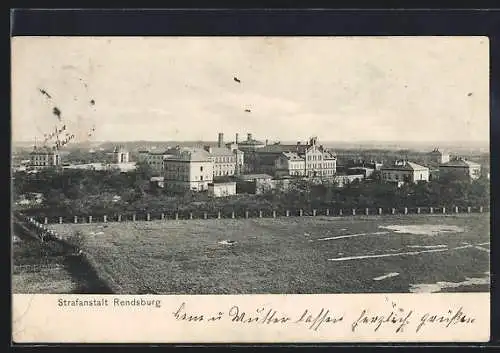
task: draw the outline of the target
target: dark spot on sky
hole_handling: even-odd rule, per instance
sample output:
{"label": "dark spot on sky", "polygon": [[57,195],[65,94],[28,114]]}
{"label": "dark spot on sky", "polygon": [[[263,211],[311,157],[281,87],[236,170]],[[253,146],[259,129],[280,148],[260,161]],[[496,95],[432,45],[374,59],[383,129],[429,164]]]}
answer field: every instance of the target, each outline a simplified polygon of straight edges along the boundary
{"label": "dark spot on sky", "polygon": [[43,89],[39,89],[39,90],[42,94],[46,96],[50,99],[52,98],[51,96],[47,91]]}
{"label": "dark spot on sky", "polygon": [[245,112],[251,112],[251,110],[249,109],[245,109]]}
{"label": "dark spot on sky", "polygon": [[92,106],[95,105],[95,100],[93,99],[89,101],[91,102],[90,103]]}
{"label": "dark spot on sky", "polygon": [[472,91],[471,93],[470,91],[467,95],[468,97],[469,95],[469,97],[473,95]]}
{"label": "dark spot on sky", "polygon": [[58,107],[54,107],[53,110],[53,114],[57,116],[59,119],[60,121],[61,112]]}
{"label": "dark spot on sky", "polygon": [[233,77],[233,80],[238,83],[241,83],[240,79],[236,78],[238,77]]}
{"label": "dark spot on sky", "polygon": [[404,88],[407,88],[409,86],[405,85]]}

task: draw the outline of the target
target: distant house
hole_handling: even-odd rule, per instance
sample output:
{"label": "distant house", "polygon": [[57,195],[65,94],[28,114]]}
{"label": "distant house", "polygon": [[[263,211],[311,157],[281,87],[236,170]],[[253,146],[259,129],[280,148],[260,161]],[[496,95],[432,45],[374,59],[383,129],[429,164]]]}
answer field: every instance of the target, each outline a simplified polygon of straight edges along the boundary
{"label": "distant house", "polygon": [[209,153],[203,149],[184,147],[180,147],[176,149],[174,154],[164,159],[164,178],[165,188],[174,191],[201,191],[208,190],[208,184],[213,182],[213,169],[214,165]]}
{"label": "distant house", "polygon": [[385,166],[381,168],[381,177],[382,181],[386,182],[407,183],[414,183],[422,181],[427,183],[429,180],[429,168],[420,165],[409,161],[404,160],[402,161],[396,161],[393,165]]}
{"label": "distant house", "polygon": [[35,146],[33,150],[30,154],[30,161],[29,166],[35,170],[47,168],[60,166],[61,162],[60,154],[55,148],[51,149],[47,147],[37,147]]}
{"label": "distant house", "polygon": [[364,178],[370,178],[373,174],[375,170],[376,169],[365,167],[352,167],[347,169],[347,174],[350,175],[358,175],[360,174],[364,176]]}
{"label": "distant house", "polygon": [[155,186],[160,188],[164,188],[164,177],[162,176],[157,176],[155,177],[151,177],[150,182]]}
{"label": "distant house", "polygon": [[475,162],[469,161],[464,158],[457,158],[444,163],[439,166],[440,178],[445,178],[449,177],[457,179],[463,179],[474,180],[478,179],[481,175],[481,165]]}
{"label": "distant house", "polygon": [[429,153],[430,161],[433,163],[438,164],[442,164],[446,163],[450,161],[450,156],[449,154],[439,150],[440,149],[436,148],[431,152]]}
{"label": "distant house", "polygon": [[224,197],[234,195],[236,194],[236,182],[225,182],[223,183],[209,183],[208,186],[208,194],[213,197]]}

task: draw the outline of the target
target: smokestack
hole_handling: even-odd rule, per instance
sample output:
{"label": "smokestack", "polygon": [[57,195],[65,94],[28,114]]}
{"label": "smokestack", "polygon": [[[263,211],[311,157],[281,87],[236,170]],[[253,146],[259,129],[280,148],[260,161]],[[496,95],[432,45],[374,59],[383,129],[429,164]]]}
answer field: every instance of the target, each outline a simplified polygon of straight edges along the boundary
{"label": "smokestack", "polygon": [[237,132],[235,135],[235,143],[238,144],[239,142],[239,135]]}
{"label": "smokestack", "polygon": [[223,147],[224,141],[223,137],[223,133],[219,133],[218,136],[218,146],[219,148]]}
{"label": "smokestack", "polygon": [[252,140],[252,134],[250,133],[247,134],[247,139],[248,141]]}
{"label": "smokestack", "polygon": [[265,140],[265,144],[267,147],[268,143],[268,139]]}

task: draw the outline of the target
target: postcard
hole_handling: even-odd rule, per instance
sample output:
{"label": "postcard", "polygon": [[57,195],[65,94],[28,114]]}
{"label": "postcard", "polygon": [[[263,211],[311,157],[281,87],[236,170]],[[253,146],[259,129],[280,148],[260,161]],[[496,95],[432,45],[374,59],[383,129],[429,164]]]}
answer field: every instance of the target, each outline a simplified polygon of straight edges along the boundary
{"label": "postcard", "polygon": [[12,304],[13,342],[18,343],[173,343],[488,342],[490,335],[490,263],[489,38],[483,37],[324,37],[12,37],[12,48]]}

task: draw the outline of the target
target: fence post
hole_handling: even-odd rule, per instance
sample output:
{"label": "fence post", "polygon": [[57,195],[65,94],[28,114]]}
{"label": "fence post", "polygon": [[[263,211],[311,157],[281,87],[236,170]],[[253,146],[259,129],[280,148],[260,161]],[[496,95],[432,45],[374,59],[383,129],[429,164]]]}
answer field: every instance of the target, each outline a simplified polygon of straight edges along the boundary
{"label": "fence post", "polygon": [[122,215],[120,214],[119,213],[117,221],[120,222],[122,221]]}
{"label": "fence post", "polygon": [[456,205],[455,208],[455,213],[459,213],[459,209]]}
{"label": "fence post", "polygon": [[365,208],[365,215],[369,215],[369,208]]}
{"label": "fence post", "polygon": [[445,214],[446,212],[446,207],[443,207],[442,209],[442,213]]}
{"label": "fence post", "polygon": [[245,210],[245,218],[247,218],[248,220],[249,216],[249,211],[247,210]]}
{"label": "fence post", "polygon": [[471,208],[469,205],[467,208],[467,213],[471,213]]}
{"label": "fence post", "polygon": [[189,219],[192,220],[193,218],[193,214],[191,211],[189,214]]}
{"label": "fence post", "polygon": [[432,214],[433,214],[433,207],[430,207],[429,209],[429,213]]}
{"label": "fence post", "polygon": [[259,210],[259,218],[262,218],[262,210]]}
{"label": "fence post", "polygon": [[[74,222],[75,224],[78,223],[78,216],[74,216]],[[60,219],[61,221],[61,218]]]}
{"label": "fence post", "polygon": [[395,208],[392,208],[391,210],[391,214],[394,215],[395,213]]}
{"label": "fence post", "polygon": [[150,213],[147,213],[147,217],[146,215],[147,219],[147,221],[150,221],[151,220],[150,215]]}
{"label": "fence post", "polygon": [[342,216],[343,214],[343,210],[341,209],[339,209],[339,216]]}
{"label": "fence post", "polygon": [[48,219],[46,216],[44,219],[44,224],[48,224]]}
{"label": "fence post", "polygon": [[303,211],[301,208],[299,211],[299,216],[303,216]]}
{"label": "fence post", "polygon": [[421,211],[420,207],[417,207],[416,212],[418,214],[422,213],[421,212]]}
{"label": "fence post", "polygon": [[88,216],[88,223],[92,223],[92,216]]}
{"label": "fence post", "polygon": [[235,214],[234,209],[231,214],[231,218],[234,219],[235,218]]}
{"label": "fence post", "polygon": [[316,216],[316,209],[313,209],[313,216]]}
{"label": "fence post", "polygon": [[483,211],[483,206],[480,206],[479,208],[479,212],[482,213]]}
{"label": "fence post", "polygon": [[61,217],[59,217],[59,224],[62,224],[63,222],[63,218]]}
{"label": "fence post", "polygon": [[204,212],[204,219],[207,219],[208,217],[208,216],[207,212]]}
{"label": "fence post", "polygon": [[222,212],[218,211],[217,218],[220,219],[221,219],[221,213]]}
{"label": "fence post", "polygon": [[274,209],[272,213],[273,218],[276,218],[276,212]]}
{"label": "fence post", "polygon": [[406,206],[404,209],[404,213],[405,215],[408,214],[408,209]]}
{"label": "fence post", "polygon": [[290,213],[289,214],[289,210],[286,210],[286,217],[289,217]]}
{"label": "fence post", "polygon": [[179,215],[177,211],[175,214],[175,220],[178,220],[179,219]]}
{"label": "fence post", "polygon": [[382,215],[383,211],[382,208],[378,208],[378,214],[381,215]]}
{"label": "fence post", "polygon": [[161,213],[161,220],[164,220],[165,218],[165,214],[163,213]]}
{"label": "fence post", "polygon": [[104,215],[103,218],[103,222],[106,223],[107,223],[107,215]]}
{"label": "fence post", "polygon": [[330,212],[328,208],[327,208],[325,212],[325,215],[328,216],[329,216]]}

